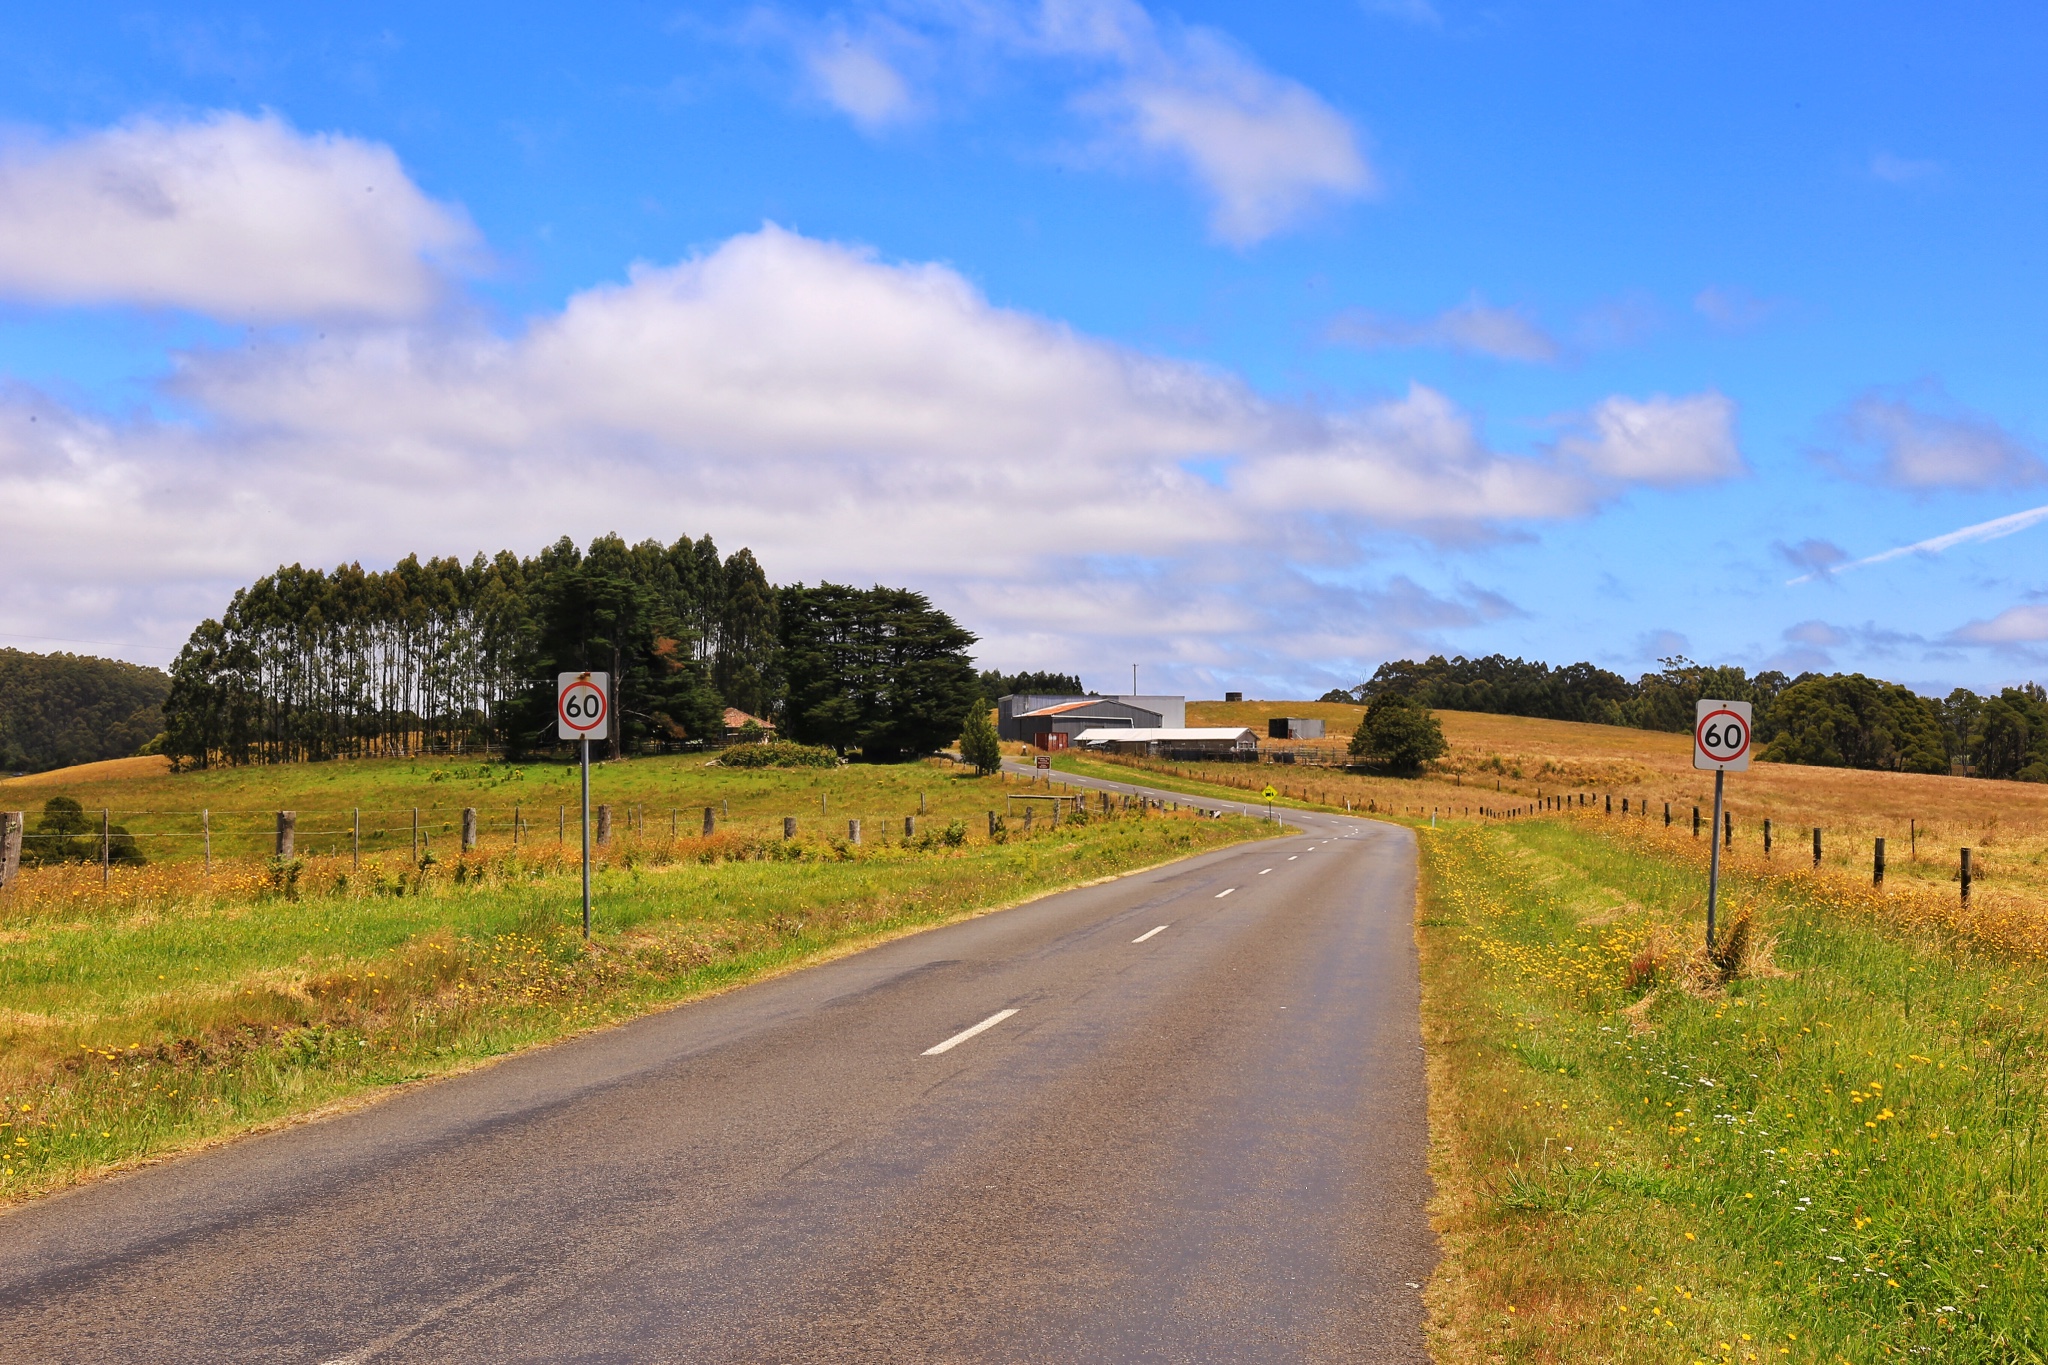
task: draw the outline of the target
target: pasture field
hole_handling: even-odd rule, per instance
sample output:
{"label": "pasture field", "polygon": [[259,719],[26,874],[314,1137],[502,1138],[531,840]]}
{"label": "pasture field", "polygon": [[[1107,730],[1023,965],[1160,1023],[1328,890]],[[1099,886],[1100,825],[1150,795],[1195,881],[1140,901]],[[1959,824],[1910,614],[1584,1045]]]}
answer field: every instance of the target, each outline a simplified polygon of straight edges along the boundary
{"label": "pasture field", "polygon": [[[1691,835],[1690,805],[1702,788],[1684,736],[1440,712],[1453,749],[1442,771],[1411,781],[1279,765],[1164,765],[1088,759],[1070,765],[1240,798],[1271,780],[1287,805],[1369,806],[1419,828],[1423,883],[1418,921],[1430,1079],[1434,1216],[1446,1255],[1428,1288],[1432,1352],[1443,1362],[2017,1361],[2048,1357],[2048,1169],[2040,1146],[2048,1113],[2048,913],[2041,869],[2048,791],[2026,785],[1759,764],[1729,779],[1738,834],[1724,861],[1721,961],[1701,943],[1708,843]],[[1963,907],[1948,856],[1963,843],[1996,871]],[[1868,838],[1892,839],[1886,884],[1872,886]],[[1767,858],[1759,829],[1765,815],[1793,828]],[[1823,824],[1828,858],[1812,866],[1810,825]]]}
{"label": "pasture field", "polygon": [[[97,863],[25,869],[0,906],[0,1206],[107,1172],[286,1120],[925,927],[1269,832],[1261,822],[1101,807],[1053,825],[1043,800],[1027,833],[1018,779],[979,778],[947,762],[812,770],[725,770],[697,756],[610,763],[593,772],[593,801],[614,804],[614,840],[598,852],[593,939],[581,940],[575,771],[555,766],[388,760],[175,774],[142,759],[0,784],[0,808],[36,812],[49,796],[68,795],[138,832],[148,864],[103,871]],[[297,856],[271,857],[277,807],[299,812]],[[186,826],[199,808],[215,812],[212,864]],[[460,851],[460,810],[480,811],[480,846]],[[409,815],[415,806],[432,815],[415,858]],[[350,849],[353,810],[365,812],[363,848]],[[987,814],[1017,807],[991,837]]]}
{"label": "pasture field", "polygon": [[[1450,752],[1419,780],[1380,777],[1309,764],[1145,764],[1165,786],[1176,775],[1245,793],[1273,783],[1289,803],[1344,808],[1345,801],[1383,813],[1464,818],[1536,805],[1545,797],[1595,800],[1661,827],[1668,803],[1674,827],[1690,830],[1695,805],[1706,822],[1712,813],[1712,775],[1691,769],[1690,735],[1476,713],[1438,711]],[[2048,903],[2048,786],[1917,774],[1872,772],[1758,762],[1726,782],[1736,849],[1761,852],[1765,819],[1772,823],[1773,858],[1811,863],[1812,830],[1823,829],[1823,866],[1846,873],[1871,871],[1875,838],[1886,839],[1887,883],[1955,884],[1961,847],[1973,849],[1973,894],[1980,905]],[[1190,703],[1190,725],[1211,707],[1245,714],[1228,722],[1263,726],[1263,715],[1312,715],[1345,709],[1326,703],[1249,702],[1230,706]],[[1302,742],[1270,746],[1280,752],[1332,747]]]}

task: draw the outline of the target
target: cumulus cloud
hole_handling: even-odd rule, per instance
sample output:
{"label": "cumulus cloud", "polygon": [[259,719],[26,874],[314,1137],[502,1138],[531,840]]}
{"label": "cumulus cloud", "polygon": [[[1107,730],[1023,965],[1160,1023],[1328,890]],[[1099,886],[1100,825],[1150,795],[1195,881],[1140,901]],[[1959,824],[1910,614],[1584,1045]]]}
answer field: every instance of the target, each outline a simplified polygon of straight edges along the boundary
{"label": "cumulus cloud", "polygon": [[[111,421],[73,412],[25,390],[0,396],[0,628],[34,630],[43,621],[190,620],[218,609],[226,589],[274,566],[543,545],[562,533],[665,537],[713,530],[725,545],[750,544],[779,578],[908,582],[936,593],[1001,645],[1056,634],[1075,651],[1144,649],[1192,668],[1266,668],[1432,644],[1428,633],[1514,609],[1474,588],[1440,596],[1356,581],[1375,541],[1389,532],[1451,540],[1584,513],[1635,479],[1666,480],[1669,463],[1595,470],[1576,455],[1501,453],[1448,397],[1426,387],[1338,412],[1265,398],[1235,376],[1117,346],[1041,317],[997,307],[946,266],[892,261],[769,226],[675,265],[641,267],[506,336],[466,323],[366,327],[183,355],[173,387],[189,422]],[[1091,586],[1047,622],[1043,584],[1085,577]],[[1026,514],[1049,503],[1059,511],[1056,535]],[[65,610],[58,592],[95,598],[98,608]]]}
{"label": "cumulus cloud", "polygon": [[1371,348],[1431,346],[1500,359],[1539,363],[1555,361],[1561,352],[1556,340],[1525,310],[1490,306],[1476,295],[1432,318],[1414,320],[1354,310],[1341,314],[1327,327],[1326,336],[1334,342]]}
{"label": "cumulus cloud", "polygon": [[2001,646],[2048,644],[2048,605],[2031,604],[2012,607],[1989,619],[1972,622],[1954,631],[1950,638],[1958,643]]}
{"label": "cumulus cloud", "polygon": [[1746,468],[1734,434],[1735,404],[1721,393],[1710,391],[1676,398],[1658,394],[1642,400],[1617,395],[1599,402],[1588,415],[1586,432],[1565,437],[1559,447],[1599,473],[1612,478],[1654,485],[1674,485],[1712,481],[1741,474]]}
{"label": "cumulus cloud", "polygon": [[479,241],[464,213],[430,198],[411,181],[389,147],[338,135],[299,133],[277,117],[218,113],[183,122],[142,119],[62,141],[17,141],[0,148],[0,294],[42,303],[143,305],[188,309],[219,318],[265,322],[325,317],[402,318],[423,313],[441,296],[445,267],[473,257]]}
{"label": "cumulus cloud", "polygon": [[1878,477],[1897,486],[1920,489],[1953,488],[2007,488],[2040,482],[2048,476],[2048,465],[2029,445],[1991,419],[1963,409],[1937,384],[1922,384],[1901,388],[1873,388],[1858,396],[1836,420],[1846,438],[1876,455]]}

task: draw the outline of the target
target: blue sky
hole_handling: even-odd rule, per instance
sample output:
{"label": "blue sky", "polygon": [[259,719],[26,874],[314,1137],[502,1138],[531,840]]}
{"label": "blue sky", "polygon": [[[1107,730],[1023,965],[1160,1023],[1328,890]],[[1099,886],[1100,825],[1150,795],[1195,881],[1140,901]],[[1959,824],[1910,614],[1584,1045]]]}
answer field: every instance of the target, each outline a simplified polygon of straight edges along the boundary
{"label": "blue sky", "polygon": [[2048,674],[2048,514],[2042,360],[2048,273],[2048,25],[2026,7],[1480,7],[1420,0],[1253,6],[902,0],[865,6],[77,8],[0,17],[0,643],[164,661],[235,586],[283,562],[386,564],[407,552],[463,554],[607,532],[752,545],[775,577],[918,585],[983,636],[988,665],[1074,669],[1107,688],[1137,659],[1149,686],[1311,695],[1403,654],[1499,651],[1641,672],[1670,652],[1753,667],[1859,669],[1936,691]]}

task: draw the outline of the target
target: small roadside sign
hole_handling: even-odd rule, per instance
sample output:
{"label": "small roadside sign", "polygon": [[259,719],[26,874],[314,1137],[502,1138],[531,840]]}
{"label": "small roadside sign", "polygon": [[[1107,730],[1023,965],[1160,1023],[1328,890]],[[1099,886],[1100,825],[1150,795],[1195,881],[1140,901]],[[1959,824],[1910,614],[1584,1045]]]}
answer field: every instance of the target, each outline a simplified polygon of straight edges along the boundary
{"label": "small roadside sign", "polygon": [[578,672],[558,674],[558,737],[567,740],[595,740],[608,738],[609,718],[609,678],[607,673]]}
{"label": "small roadside sign", "polygon": [[1273,786],[1269,785],[1264,788],[1262,795],[1263,799],[1270,803],[1277,798],[1277,792]]}
{"label": "small roadside sign", "polygon": [[1693,765],[1695,769],[1718,771],[1746,771],[1749,766],[1753,732],[1753,706],[1748,702],[1707,700],[1696,702],[1695,746]]}
{"label": "small roadside sign", "polygon": [[1050,755],[1041,755],[1034,758],[1034,767],[1039,770],[1049,770],[1052,766],[1052,761]]}

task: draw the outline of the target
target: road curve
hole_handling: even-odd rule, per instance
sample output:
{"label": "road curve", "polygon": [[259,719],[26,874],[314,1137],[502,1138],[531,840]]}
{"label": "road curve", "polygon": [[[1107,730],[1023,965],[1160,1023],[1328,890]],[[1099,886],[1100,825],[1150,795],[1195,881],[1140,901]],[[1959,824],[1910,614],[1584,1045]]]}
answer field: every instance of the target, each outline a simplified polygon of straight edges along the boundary
{"label": "road curve", "polygon": [[522,1056],[339,1118],[242,1142],[31,1206],[0,1220],[0,1361],[217,1362],[1006,1362],[1424,1361],[1420,1289],[1433,1263],[1413,919],[1414,838],[1395,825],[1294,812],[1297,832],[912,936],[841,960]]}

